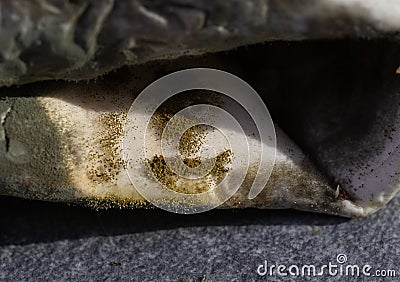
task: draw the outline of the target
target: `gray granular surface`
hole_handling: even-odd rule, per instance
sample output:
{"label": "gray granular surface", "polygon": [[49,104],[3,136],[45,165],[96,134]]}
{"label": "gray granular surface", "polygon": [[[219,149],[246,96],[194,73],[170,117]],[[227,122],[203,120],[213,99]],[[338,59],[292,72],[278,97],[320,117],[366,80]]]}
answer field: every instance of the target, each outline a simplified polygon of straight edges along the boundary
{"label": "gray granular surface", "polygon": [[[388,207],[367,218],[349,220],[331,216],[293,211],[255,210],[219,210],[197,215],[176,215],[157,210],[113,210],[98,212],[83,208],[50,203],[33,202],[4,197],[0,199],[0,281],[7,281],[162,281],[282,281],[282,277],[259,277],[255,270],[265,259],[270,263],[291,265],[336,263],[337,254],[346,254],[348,264],[371,265],[373,270],[396,270],[396,274],[400,276],[400,219],[398,215],[400,200],[398,195]],[[325,275],[322,280],[333,281],[355,281],[355,277],[334,277]],[[358,281],[395,281],[399,278],[372,278],[360,277]],[[300,277],[294,281],[321,281],[321,277],[308,278]],[[283,279],[289,281],[294,277]]]}
{"label": "gray granular surface", "polygon": [[124,65],[134,65],[158,59],[172,59],[185,54],[201,54],[229,49],[239,46],[273,40],[293,40],[327,38],[363,38],[398,37],[382,30],[370,21],[374,17],[357,16],[349,17],[349,12],[340,8],[340,4],[334,8],[329,5],[330,1],[308,0],[285,1],[277,0],[141,0],[132,1],[118,0],[65,1],[57,0],[41,0],[35,1],[24,0],[20,1],[3,1],[0,10],[1,23],[0,38],[0,85],[21,84],[40,80],[57,79],[76,80],[93,78]]}

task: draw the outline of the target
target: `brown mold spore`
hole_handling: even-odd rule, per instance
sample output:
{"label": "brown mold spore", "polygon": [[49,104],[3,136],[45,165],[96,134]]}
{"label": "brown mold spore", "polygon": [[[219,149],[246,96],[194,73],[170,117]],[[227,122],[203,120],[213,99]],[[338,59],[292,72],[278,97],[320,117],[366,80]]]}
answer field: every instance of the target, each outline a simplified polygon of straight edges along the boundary
{"label": "brown mold spore", "polygon": [[87,174],[89,179],[96,183],[115,182],[116,178],[121,170],[125,169],[126,164],[122,157],[122,149],[121,144],[123,140],[124,132],[123,133],[124,122],[127,117],[127,113],[112,112],[100,114],[98,120],[99,125],[101,129],[98,137],[99,143],[98,142],[99,150],[91,149],[89,153],[90,165]]}
{"label": "brown mold spore", "polygon": [[[156,155],[151,159],[146,159],[149,171],[149,176],[153,176],[158,181],[166,187],[171,190],[182,193],[191,194],[206,192],[214,188],[225,176],[229,171],[229,165],[232,161],[232,154],[230,150],[226,150],[216,157],[214,166],[210,172],[200,179],[184,179],[175,173],[168,167],[164,157],[160,155]],[[189,168],[193,168],[199,166],[202,161],[198,158],[184,158],[183,161]]]}
{"label": "brown mold spore", "polygon": [[[206,99],[208,104],[212,104],[218,106],[222,106],[223,102],[219,97],[220,94],[210,91],[198,90],[191,90],[180,93],[171,98],[155,112],[150,121],[150,126],[161,141],[162,134],[167,134],[164,137],[168,140],[179,138],[179,142],[178,147],[181,159],[188,169],[198,167],[202,162],[198,154],[208,132],[214,129],[210,126],[206,125],[196,120],[190,119],[184,116],[175,114],[182,109],[196,104],[203,103]],[[226,150],[216,156],[214,165],[209,173],[197,172],[205,177],[193,180],[178,176],[186,171],[179,171],[177,175],[169,168],[166,161],[162,155],[156,154],[150,159],[146,159],[149,177],[153,177],[169,189],[177,192],[191,194],[206,192],[214,188],[225,176],[229,170],[229,165],[232,161],[232,154],[231,150]],[[170,121],[176,130],[169,134],[180,134],[177,136],[171,136],[164,132],[167,125]],[[210,158],[202,160],[206,162],[211,160]]]}
{"label": "brown mold spore", "polygon": [[145,200],[142,200],[126,198],[122,199],[114,196],[108,196],[104,197],[96,197],[87,199],[85,198],[78,201],[82,205],[89,207],[95,210],[121,209],[125,209],[148,208],[155,208],[150,203]]}

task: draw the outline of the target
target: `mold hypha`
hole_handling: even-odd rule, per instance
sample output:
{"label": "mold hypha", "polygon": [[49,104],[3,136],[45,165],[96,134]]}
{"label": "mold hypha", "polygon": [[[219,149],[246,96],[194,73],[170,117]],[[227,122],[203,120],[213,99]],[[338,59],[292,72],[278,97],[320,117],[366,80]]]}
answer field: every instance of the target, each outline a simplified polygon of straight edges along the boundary
{"label": "mold hypha", "polygon": [[[296,1],[274,0],[264,1],[234,0],[234,5],[226,5],[226,0],[206,1],[191,1],[183,10],[173,1],[141,1],[129,6],[123,1],[95,1],[90,5],[53,3],[45,6],[23,1],[2,3],[2,44],[13,48],[1,48],[0,81],[0,194],[42,200],[80,203],[97,208],[121,207],[126,208],[150,206],[132,184],[126,170],[129,166],[123,153],[124,127],[129,109],[138,94],[155,80],[174,71],[198,67],[224,70],[245,79],[262,97],[275,123],[277,143],[276,162],[270,178],[260,195],[250,200],[248,196],[260,159],[260,150],[249,151],[249,164],[234,171],[231,166],[236,155],[235,151],[210,137],[211,129],[205,126],[192,127],[183,133],[178,150],[187,169],[199,167],[213,158],[200,158],[200,148],[206,144],[216,145],[215,166],[202,180],[188,180],[180,177],[166,165],[169,160],[159,149],[162,130],[176,112],[191,105],[206,103],[226,109],[233,101],[225,101],[223,95],[209,91],[185,92],[168,102],[154,115],[147,136],[152,154],[147,155],[145,175],[156,179],[170,189],[190,194],[213,190],[226,176],[246,171],[246,177],[241,188],[221,207],[291,208],[349,216],[365,216],[386,205],[394,196],[399,188],[400,157],[399,96],[400,83],[399,16],[400,2],[347,0]],[[257,134],[247,136],[248,142],[256,144],[260,139]],[[182,127],[188,121],[180,120]]]}

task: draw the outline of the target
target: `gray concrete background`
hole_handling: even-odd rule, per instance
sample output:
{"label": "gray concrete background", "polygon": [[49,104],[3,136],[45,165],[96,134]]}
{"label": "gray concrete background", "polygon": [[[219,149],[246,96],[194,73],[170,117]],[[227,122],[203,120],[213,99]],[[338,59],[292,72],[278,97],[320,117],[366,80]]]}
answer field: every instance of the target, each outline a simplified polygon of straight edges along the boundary
{"label": "gray concrete background", "polygon": [[[400,219],[398,215],[400,200],[399,195],[386,208],[367,218],[350,220],[331,216],[294,211],[264,210],[217,210],[197,215],[177,215],[157,210],[113,210],[97,212],[86,208],[69,206],[63,204],[36,202],[4,197],[0,198],[0,281],[7,281],[232,281],[282,281],[279,277],[258,277],[256,267],[266,260],[270,263],[323,265],[330,262],[335,263],[337,254],[347,254],[348,264],[369,264],[375,269],[394,269],[400,276]],[[325,275],[322,279],[329,281],[355,281],[355,277],[330,277]],[[356,281],[398,281],[399,277],[382,279],[362,277]],[[306,281],[322,281],[320,277],[312,279],[290,277],[283,280]]]}

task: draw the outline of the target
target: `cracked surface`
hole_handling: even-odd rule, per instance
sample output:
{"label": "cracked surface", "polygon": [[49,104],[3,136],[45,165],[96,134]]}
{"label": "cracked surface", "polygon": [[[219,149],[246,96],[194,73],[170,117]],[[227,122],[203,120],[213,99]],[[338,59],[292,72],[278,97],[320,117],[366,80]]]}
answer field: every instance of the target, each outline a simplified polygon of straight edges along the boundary
{"label": "cracked surface", "polygon": [[33,98],[8,98],[0,103],[2,113],[9,113],[2,120],[2,126],[4,138],[0,139],[0,154],[1,158],[0,165],[0,194],[16,196],[23,194],[32,199],[39,199],[52,201],[61,197],[67,199],[72,199],[78,196],[78,191],[72,190],[69,184],[69,167],[66,155],[68,143],[65,136],[61,136],[60,132],[55,129],[53,124],[49,121],[45,109]]}

